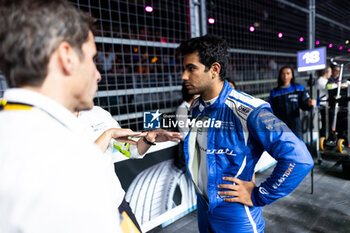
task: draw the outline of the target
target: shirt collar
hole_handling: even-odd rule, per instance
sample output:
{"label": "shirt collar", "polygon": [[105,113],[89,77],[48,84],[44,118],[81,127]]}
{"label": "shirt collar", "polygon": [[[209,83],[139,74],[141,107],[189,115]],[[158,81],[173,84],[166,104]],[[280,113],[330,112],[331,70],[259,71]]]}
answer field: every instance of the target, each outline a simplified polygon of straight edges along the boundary
{"label": "shirt collar", "polygon": [[215,97],[209,100],[205,101],[203,101],[206,107],[207,107],[215,103],[215,102],[218,98],[220,96],[216,96],[218,97]]}
{"label": "shirt collar", "polygon": [[183,101],[184,104],[183,105],[188,112],[190,110],[191,104],[190,105],[187,101]]}
{"label": "shirt collar", "polygon": [[10,88],[5,91],[3,98],[9,102],[13,102],[27,104],[32,105],[37,108],[42,110],[47,113],[66,127],[71,130],[79,133],[83,133],[83,129],[77,118],[66,108],[62,105],[55,101],[37,92],[22,88]]}

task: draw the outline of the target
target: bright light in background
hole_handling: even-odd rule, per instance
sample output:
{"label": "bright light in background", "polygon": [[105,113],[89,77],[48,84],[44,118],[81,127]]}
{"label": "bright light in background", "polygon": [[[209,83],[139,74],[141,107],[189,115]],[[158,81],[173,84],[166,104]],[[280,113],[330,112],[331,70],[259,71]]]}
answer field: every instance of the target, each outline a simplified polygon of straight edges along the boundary
{"label": "bright light in background", "polygon": [[281,33],[278,33],[278,38],[282,38],[283,37],[283,33],[279,32]]}
{"label": "bright light in background", "polygon": [[340,45],[339,50],[342,50],[343,48],[343,46],[341,46]]}
{"label": "bright light in background", "polygon": [[300,42],[303,42],[304,40],[303,36],[302,38],[301,36],[299,39]]}
{"label": "bright light in background", "polygon": [[254,32],[255,30],[256,29],[252,26],[250,26],[249,30],[251,31],[249,32]]}
{"label": "bright light in background", "polygon": [[254,27],[259,27],[260,25],[260,23],[258,22],[254,22]]}
{"label": "bright light in background", "polygon": [[151,6],[146,6],[145,9],[146,12],[153,12],[153,7]]}
{"label": "bright light in background", "polygon": [[215,23],[215,19],[213,18],[209,18],[208,21],[209,24],[214,24]]}
{"label": "bright light in background", "polygon": [[158,58],[157,57],[153,57],[151,61],[153,63],[157,62],[158,60]]}
{"label": "bright light in background", "polygon": [[320,44],[320,41],[316,41],[315,44],[318,45]]}
{"label": "bright light in background", "polygon": [[331,42],[328,47],[331,48],[333,47],[333,44]]}
{"label": "bright light in background", "polygon": [[347,40],[346,39],[345,44],[349,44],[349,40]]}

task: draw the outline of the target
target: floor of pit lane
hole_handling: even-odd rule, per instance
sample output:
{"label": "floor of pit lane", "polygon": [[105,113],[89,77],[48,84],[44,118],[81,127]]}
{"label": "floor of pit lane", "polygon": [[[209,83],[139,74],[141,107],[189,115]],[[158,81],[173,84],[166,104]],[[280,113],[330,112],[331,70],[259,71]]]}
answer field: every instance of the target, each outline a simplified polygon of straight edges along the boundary
{"label": "floor of pit lane", "polygon": [[[263,207],[263,216],[266,222],[265,231],[267,233],[325,233],[331,232],[346,233],[350,233],[350,180],[347,180],[342,173],[342,165],[329,161],[323,161],[321,165],[315,165],[314,170],[314,191],[311,195],[311,175],[309,174],[295,190],[289,195],[267,206]],[[160,226],[150,231],[152,233],[171,233],[176,232],[197,233],[198,231],[196,216],[196,211],[194,211],[164,228]],[[273,170],[274,166],[256,175],[256,183],[259,184],[265,180]]]}

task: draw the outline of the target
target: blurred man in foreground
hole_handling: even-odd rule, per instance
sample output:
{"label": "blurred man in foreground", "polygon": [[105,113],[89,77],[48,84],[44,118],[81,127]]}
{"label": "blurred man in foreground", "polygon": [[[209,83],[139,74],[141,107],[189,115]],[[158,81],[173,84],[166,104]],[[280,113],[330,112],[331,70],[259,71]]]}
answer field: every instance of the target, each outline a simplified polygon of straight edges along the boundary
{"label": "blurred man in foreground", "polygon": [[84,132],[77,119],[72,113],[76,111],[91,109],[100,76],[94,63],[96,49],[92,32],[92,20],[90,16],[82,12],[63,0],[49,1],[40,0],[20,1],[1,1],[0,16],[2,24],[0,31],[0,67],[10,88],[5,92],[0,113],[0,226],[1,232],[70,233],[82,232],[87,233],[103,233],[121,232],[118,209],[118,182],[113,165],[91,141],[85,137]]}

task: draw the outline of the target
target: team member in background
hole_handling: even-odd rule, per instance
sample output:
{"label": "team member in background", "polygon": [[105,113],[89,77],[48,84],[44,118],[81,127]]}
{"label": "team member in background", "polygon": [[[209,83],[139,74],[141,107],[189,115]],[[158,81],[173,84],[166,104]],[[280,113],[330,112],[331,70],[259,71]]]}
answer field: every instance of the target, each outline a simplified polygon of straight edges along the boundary
{"label": "team member in background", "polygon": [[[350,81],[346,79],[343,74],[340,86],[340,97],[341,97],[338,101],[340,107],[337,112],[336,123],[336,131],[338,135],[338,138],[347,138],[347,130],[343,130],[348,128],[348,117],[347,108],[348,102],[346,98],[348,91],[347,89],[350,83]],[[331,65],[332,73],[331,77],[328,79],[327,88],[329,104],[329,124],[331,127],[335,116],[335,109],[337,92],[340,76],[340,66],[333,63]],[[329,127],[330,132],[333,130]]]}
{"label": "team member in background", "polygon": [[0,2],[0,20],[3,24],[0,28],[0,68],[6,78],[9,88],[5,93],[0,116],[0,231],[8,233],[60,233],[64,232],[105,233],[121,232],[120,216],[117,210],[118,204],[118,180],[115,174],[113,163],[85,136],[81,125],[72,112],[91,109],[100,76],[94,63],[96,48],[92,31],[92,18],[63,0],[50,1],[42,0],[6,0]]}
{"label": "team member in background", "polygon": [[340,71],[340,67],[336,65],[332,64],[331,65],[331,75],[329,79],[328,78],[328,83],[337,83],[339,77]]}
{"label": "team member in background", "polygon": [[[284,123],[274,116],[268,103],[233,89],[224,79],[228,62],[228,47],[225,41],[213,36],[204,36],[182,42],[179,48],[183,56],[183,71],[182,79],[190,94],[199,94],[200,98],[195,99],[191,106],[191,116],[196,122],[186,137],[184,148],[187,166],[197,190],[198,225],[200,232],[263,232],[265,225],[260,207],[268,204],[290,193],[297,186],[313,167],[313,161],[304,143],[293,134]],[[271,176],[257,188],[253,179],[254,168],[264,149],[277,160],[277,164]],[[216,124],[207,123],[208,121]]]}
{"label": "team member in background", "polygon": [[280,69],[277,82],[278,86],[271,91],[270,96],[270,103],[274,113],[279,119],[286,123],[289,128],[294,132],[296,136],[302,139],[302,130],[300,116],[300,109],[305,110],[310,110],[311,106],[316,106],[316,101],[310,97],[303,86],[295,83],[295,79],[294,72],[292,68],[288,66],[285,66]]}
{"label": "team member in background", "polygon": [[325,138],[326,134],[326,102],[324,102],[328,99],[327,84],[332,72],[331,67],[328,66],[326,69],[320,70],[317,72],[319,77],[316,81],[315,85],[316,91],[319,95],[320,101],[320,105],[321,123],[322,121],[320,132],[320,136]]}
{"label": "team member in background", "polygon": [[[320,70],[317,73],[319,77],[316,81],[315,84],[316,91],[319,91],[319,96],[321,99],[322,100],[326,100],[327,98],[327,84],[332,72],[331,66],[330,68],[329,65],[326,69]],[[321,105],[324,105],[326,103],[321,103]]]}

